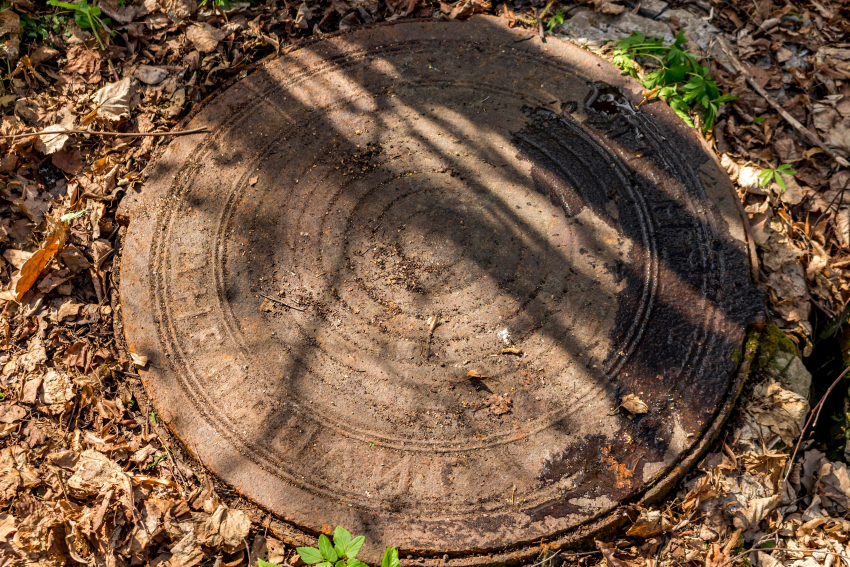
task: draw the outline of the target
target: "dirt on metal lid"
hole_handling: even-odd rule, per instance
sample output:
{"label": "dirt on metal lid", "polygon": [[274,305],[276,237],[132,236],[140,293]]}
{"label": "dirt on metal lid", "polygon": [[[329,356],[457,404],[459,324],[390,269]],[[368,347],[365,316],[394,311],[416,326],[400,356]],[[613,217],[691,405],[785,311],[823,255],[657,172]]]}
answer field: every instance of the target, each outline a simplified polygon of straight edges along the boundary
{"label": "dirt on metal lid", "polygon": [[740,384],[739,362],[747,325],[760,313],[761,297],[749,281],[749,244],[729,179],[700,141],[662,102],[643,103],[639,85],[600,59],[555,38],[541,38],[487,16],[464,22],[413,22],[374,27],[300,46],[259,68],[203,107],[186,128],[208,127],[211,133],[174,139],[149,176],[121,205],[129,224],[121,262],[121,301],[127,345],[150,362],[141,372],[148,393],[163,420],[211,472],[297,530],[313,535],[341,525],[368,539],[364,559],[376,561],[384,546],[395,545],[421,562],[448,553],[451,562],[470,564],[530,556],[541,542],[571,543],[622,519],[622,504],[658,495],[688,467],[726,414]]}

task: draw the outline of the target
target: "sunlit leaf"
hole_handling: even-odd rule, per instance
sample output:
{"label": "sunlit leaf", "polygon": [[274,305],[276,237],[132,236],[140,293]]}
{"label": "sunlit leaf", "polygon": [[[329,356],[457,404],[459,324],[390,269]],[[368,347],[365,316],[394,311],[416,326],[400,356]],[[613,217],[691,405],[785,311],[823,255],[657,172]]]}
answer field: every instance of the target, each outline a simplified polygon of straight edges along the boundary
{"label": "sunlit leaf", "polygon": [[323,556],[319,549],[314,548],[310,547],[297,547],[296,550],[298,554],[304,562],[309,565],[318,563],[323,561]]}
{"label": "sunlit leaf", "polygon": [[16,285],[15,290],[16,300],[20,301],[25,294],[34,284],[43,270],[46,268],[50,261],[64,246],[67,234],[64,225],[58,225],[45,242],[40,250],[35,253],[22,267],[20,273],[21,276]]}
{"label": "sunlit leaf", "polygon": [[349,544],[346,551],[346,557],[353,560],[360,551],[363,546],[365,541],[365,537],[361,535],[353,539]]}
{"label": "sunlit leaf", "polygon": [[382,560],[381,567],[399,567],[399,557],[397,548],[390,547],[386,549],[385,553]]}
{"label": "sunlit leaf", "polygon": [[338,556],[342,557],[342,556],[346,555],[346,551],[351,541],[351,533],[347,530],[340,526],[337,526],[334,532],[333,536],[334,548]]}
{"label": "sunlit leaf", "polygon": [[338,556],[334,548],[329,539],[325,534],[320,534],[318,542],[320,551],[324,559],[332,563],[338,560]]}

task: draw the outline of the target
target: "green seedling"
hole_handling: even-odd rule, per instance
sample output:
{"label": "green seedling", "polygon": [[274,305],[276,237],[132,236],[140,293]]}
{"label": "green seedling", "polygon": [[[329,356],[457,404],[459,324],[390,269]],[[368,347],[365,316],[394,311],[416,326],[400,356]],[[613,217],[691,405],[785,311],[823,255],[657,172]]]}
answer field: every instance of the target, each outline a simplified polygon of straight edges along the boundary
{"label": "green seedling", "polygon": [[34,39],[40,39],[43,41],[47,40],[49,32],[48,26],[38,19],[33,19],[24,14],[19,14],[20,22],[23,29],[23,32],[26,37]]}
{"label": "green seedling", "polygon": [[151,415],[150,413],[151,419],[152,421],[155,426],[158,426],[157,419],[156,421],[156,416],[154,411],[151,411]]}
{"label": "green seedling", "polygon": [[104,29],[109,32],[109,25],[112,22],[107,18],[100,19],[101,9],[97,6],[89,5],[86,0],[80,0],[76,4],[64,2],[57,0],[47,0],[47,4],[72,11],[76,24],[82,29],[86,29],[90,30],[96,38],[102,50],[105,50],[105,46],[102,41],[98,32],[99,29]]}
{"label": "green seedling", "polygon": [[754,124],[759,125],[765,121],[767,117],[763,116],[757,116],[753,118],[753,120]]}
{"label": "green seedling", "polygon": [[150,470],[156,467],[161,460],[167,456],[168,455],[164,454],[162,455],[155,455],[155,460],[150,464],[146,466],[146,470]]}
{"label": "green seedling", "polygon": [[547,31],[551,32],[555,26],[563,24],[565,20],[562,8],[555,14],[551,16],[547,23]]}
{"label": "green seedling", "polygon": [[[232,7],[229,0],[214,0],[215,6],[228,10]],[[199,4],[199,8],[205,8],[208,4],[210,0],[202,0]]]}
{"label": "green seedling", "polygon": [[399,558],[399,553],[397,548],[391,547],[386,549],[385,553],[382,560],[381,567],[400,567]]}
{"label": "green seedling", "polygon": [[783,175],[795,176],[797,172],[792,168],[790,164],[782,164],[774,169],[764,169],[759,175],[760,182],[762,186],[768,186],[770,183],[775,181],[782,191],[786,191],[786,186],[782,176]]}
{"label": "green seedling", "polygon": [[[686,50],[687,41],[681,30],[677,35],[673,44],[665,45],[662,39],[648,37],[639,32],[633,32],[631,36],[618,40],[615,45],[612,62],[625,73],[638,80],[644,88],[668,103],[673,110],[690,126],[695,127],[690,112],[700,114],[703,132],[713,129],[718,110],[725,103],[737,98],[721,94],[715,81],[711,78],[709,67],[699,64],[699,58]],[[639,77],[639,64],[653,62],[658,68]]]}
{"label": "green seedling", "polygon": [[5,394],[4,393],[0,393],[0,402],[4,401],[6,398]]}
{"label": "green seedling", "polygon": [[327,536],[323,534],[319,537],[318,548],[306,547],[298,547],[297,551],[302,560],[309,565],[317,565],[317,567],[367,567],[364,563],[355,558],[365,542],[365,536],[352,537],[351,533],[338,525],[333,534],[333,545]]}
{"label": "green seedling", "polygon": [[[308,547],[298,547],[296,550],[300,557],[306,564],[318,567],[367,567],[366,564],[355,558],[365,542],[364,535],[353,538],[350,532],[338,525],[333,534],[333,544],[325,534],[319,535],[318,548]],[[380,567],[399,567],[398,549],[390,547],[386,550]],[[258,567],[268,567],[269,563],[260,563]]]}

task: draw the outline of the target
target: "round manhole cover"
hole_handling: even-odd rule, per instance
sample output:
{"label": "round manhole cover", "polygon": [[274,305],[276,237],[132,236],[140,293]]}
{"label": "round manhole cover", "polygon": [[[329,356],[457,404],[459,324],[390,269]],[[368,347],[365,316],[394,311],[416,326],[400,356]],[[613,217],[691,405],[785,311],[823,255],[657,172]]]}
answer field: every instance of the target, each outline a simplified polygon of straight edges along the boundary
{"label": "round manhole cover", "polygon": [[376,27],[301,46],[253,72],[204,107],[187,127],[208,126],[210,134],[174,139],[141,189],[121,205],[130,222],[120,271],[123,318],[129,348],[151,361],[142,372],[149,395],[162,418],[216,475],[296,528],[314,534],[340,525],[367,536],[371,561],[386,544],[415,555],[528,554],[542,541],[565,542],[604,526],[622,502],[637,500],[677,476],[723,417],[738,385],[736,374],[747,321],[757,314],[761,298],[749,282],[747,241],[728,178],[692,133],[661,103],[639,103],[641,89],[605,62],[556,39],[545,41],[493,18],[477,17],[466,23],[413,22]]}

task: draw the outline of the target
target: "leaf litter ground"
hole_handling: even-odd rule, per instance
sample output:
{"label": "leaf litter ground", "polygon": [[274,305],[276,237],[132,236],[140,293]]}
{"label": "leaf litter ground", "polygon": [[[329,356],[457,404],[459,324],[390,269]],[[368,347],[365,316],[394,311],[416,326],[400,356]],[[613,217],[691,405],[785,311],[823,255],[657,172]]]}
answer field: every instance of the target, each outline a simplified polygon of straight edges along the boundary
{"label": "leaf litter ground", "polygon": [[[713,79],[722,94],[737,98],[713,109],[706,135],[735,183],[759,247],[758,281],[768,293],[770,325],[754,362],[754,375],[718,444],[663,505],[630,511],[631,525],[583,553],[547,548],[540,560],[551,567],[571,563],[624,567],[761,565],[765,567],[850,564],[850,486],[843,441],[847,427],[842,383],[806,429],[811,407],[848,361],[850,268],[850,73],[848,8],[840,2],[738,2],[695,0],[678,3],[595,0],[574,5],[528,0],[492,4],[485,0],[427,4],[417,0],[222,3],[218,0],[106,0],[72,9],[13,0],[0,2],[0,54],[6,66],[0,93],[0,365],[0,565],[256,565],[258,560],[293,565],[300,561],[277,522],[216,482],[172,440],[147,403],[135,369],[147,362],[123,351],[112,321],[120,306],[112,268],[123,231],[115,209],[125,189],[140,182],[144,168],[193,106],[257,62],[299,39],[400,18],[462,19],[479,12],[493,13],[535,33],[551,33],[612,58],[623,56],[603,40],[623,38],[635,31],[672,43],[680,30],[701,65],[699,80]],[[651,63],[632,69],[641,78],[658,71]],[[701,127],[707,123],[685,105],[679,109]],[[808,356],[815,383],[796,355]],[[91,135],[86,130],[122,135]]]}

